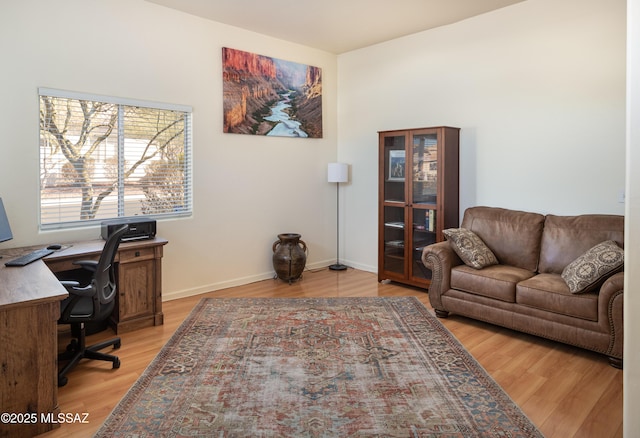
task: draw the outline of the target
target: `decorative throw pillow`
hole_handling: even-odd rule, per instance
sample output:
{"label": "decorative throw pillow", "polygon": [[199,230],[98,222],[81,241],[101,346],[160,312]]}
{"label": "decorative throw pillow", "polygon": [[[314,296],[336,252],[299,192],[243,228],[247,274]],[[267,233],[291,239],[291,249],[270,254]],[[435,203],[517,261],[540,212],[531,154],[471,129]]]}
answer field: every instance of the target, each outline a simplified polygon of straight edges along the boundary
{"label": "decorative throw pillow", "polygon": [[481,269],[487,266],[498,264],[498,261],[494,254],[486,245],[477,234],[470,230],[463,228],[452,228],[443,230],[443,233],[451,244],[454,250],[466,265],[476,269]]}
{"label": "decorative throw pillow", "polygon": [[589,291],[608,276],[623,268],[624,260],[624,251],[614,241],[610,240],[596,245],[565,267],[561,275],[568,286],[571,292],[575,294]]}

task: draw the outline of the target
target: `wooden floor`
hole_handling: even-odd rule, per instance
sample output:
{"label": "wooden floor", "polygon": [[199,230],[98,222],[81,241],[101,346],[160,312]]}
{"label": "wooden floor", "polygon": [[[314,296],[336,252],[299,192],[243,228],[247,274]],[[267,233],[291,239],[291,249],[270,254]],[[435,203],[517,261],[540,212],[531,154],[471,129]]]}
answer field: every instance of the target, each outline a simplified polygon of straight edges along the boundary
{"label": "wooden floor", "polygon": [[[605,357],[578,349],[463,318],[453,316],[441,321],[492,376],[542,432],[547,438],[592,437],[622,437],[622,371],[610,367]],[[396,284],[379,284],[374,274],[351,269],[341,272],[322,270],[305,272],[301,280],[291,285],[278,280],[269,280],[163,303],[164,325],[122,334],[122,346],[117,352],[122,364],[120,369],[112,370],[109,362],[83,361],[69,376],[69,384],[59,389],[59,404],[62,413],[88,413],[87,424],[65,424],[41,437],[87,437],[94,433],[199,300],[203,297],[337,297],[360,296],[416,296],[430,309],[428,295],[423,291]],[[113,336],[111,330],[89,337],[89,343]],[[68,341],[63,333],[59,342],[63,347]]]}

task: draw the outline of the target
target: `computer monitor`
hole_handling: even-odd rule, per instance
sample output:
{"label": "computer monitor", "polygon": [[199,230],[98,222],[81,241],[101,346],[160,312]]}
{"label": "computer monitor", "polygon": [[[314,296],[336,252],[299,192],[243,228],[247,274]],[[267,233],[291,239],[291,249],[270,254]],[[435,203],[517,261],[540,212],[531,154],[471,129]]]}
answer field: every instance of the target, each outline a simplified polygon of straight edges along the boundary
{"label": "computer monitor", "polygon": [[8,220],[4,207],[2,200],[0,197],[0,242],[6,241],[12,239],[13,237],[11,229]]}

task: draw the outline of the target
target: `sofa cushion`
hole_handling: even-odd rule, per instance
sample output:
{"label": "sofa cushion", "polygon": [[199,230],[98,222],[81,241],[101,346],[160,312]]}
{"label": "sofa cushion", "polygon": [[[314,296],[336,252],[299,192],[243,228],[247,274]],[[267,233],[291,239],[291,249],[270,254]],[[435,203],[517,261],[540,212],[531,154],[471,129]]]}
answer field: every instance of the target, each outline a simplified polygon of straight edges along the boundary
{"label": "sofa cushion", "polygon": [[594,289],[610,275],[622,270],[624,262],[624,251],[613,241],[609,240],[596,245],[565,267],[561,275],[572,293],[582,293]]}
{"label": "sofa cushion", "polygon": [[473,231],[462,228],[443,229],[443,233],[450,242],[454,250],[465,264],[476,269],[481,269],[487,266],[499,264],[494,254],[485,244]]}
{"label": "sofa cushion", "polygon": [[599,243],[609,240],[615,241],[620,247],[624,248],[624,217],[616,215],[596,215],[562,216],[546,215],[542,237],[539,272],[561,274],[565,267],[588,250]]}
{"label": "sofa cushion", "polygon": [[540,244],[545,216],[539,214],[491,207],[472,207],[465,210],[461,227],[475,232],[493,252],[497,258],[500,264],[513,266],[535,272],[537,268],[540,251]]}
{"label": "sofa cushion", "polygon": [[518,284],[516,288],[516,303],[542,310],[593,321],[598,321],[598,296],[595,292],[576,295],[571,293],[567,285],[559,274],[539,274]]}
{"label": "sofa cushion", "polygon": [[459,265],[451,269],[451,288],[474,294],[509,302],[514,304],[515,298],[516,284],[519,282],[531,277],[533,273],[525,269],[502,265],[492,265],[480,270],[472,268],[466,265]]}

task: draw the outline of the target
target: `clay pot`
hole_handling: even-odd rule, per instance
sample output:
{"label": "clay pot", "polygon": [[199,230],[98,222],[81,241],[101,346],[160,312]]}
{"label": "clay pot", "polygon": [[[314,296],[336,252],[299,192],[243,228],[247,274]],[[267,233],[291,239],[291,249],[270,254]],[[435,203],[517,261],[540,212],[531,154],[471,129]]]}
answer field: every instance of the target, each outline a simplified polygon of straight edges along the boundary
{"label": "clay pot", "polygon": [[301,275],[305,267],[307,255],[306,254],[307,248],[305,242],[300,239],[301,235],[293,233],[278,234],[279,240],[273,243],[273,265],[278,278],[285,281],[291,282],[297,280]]}

